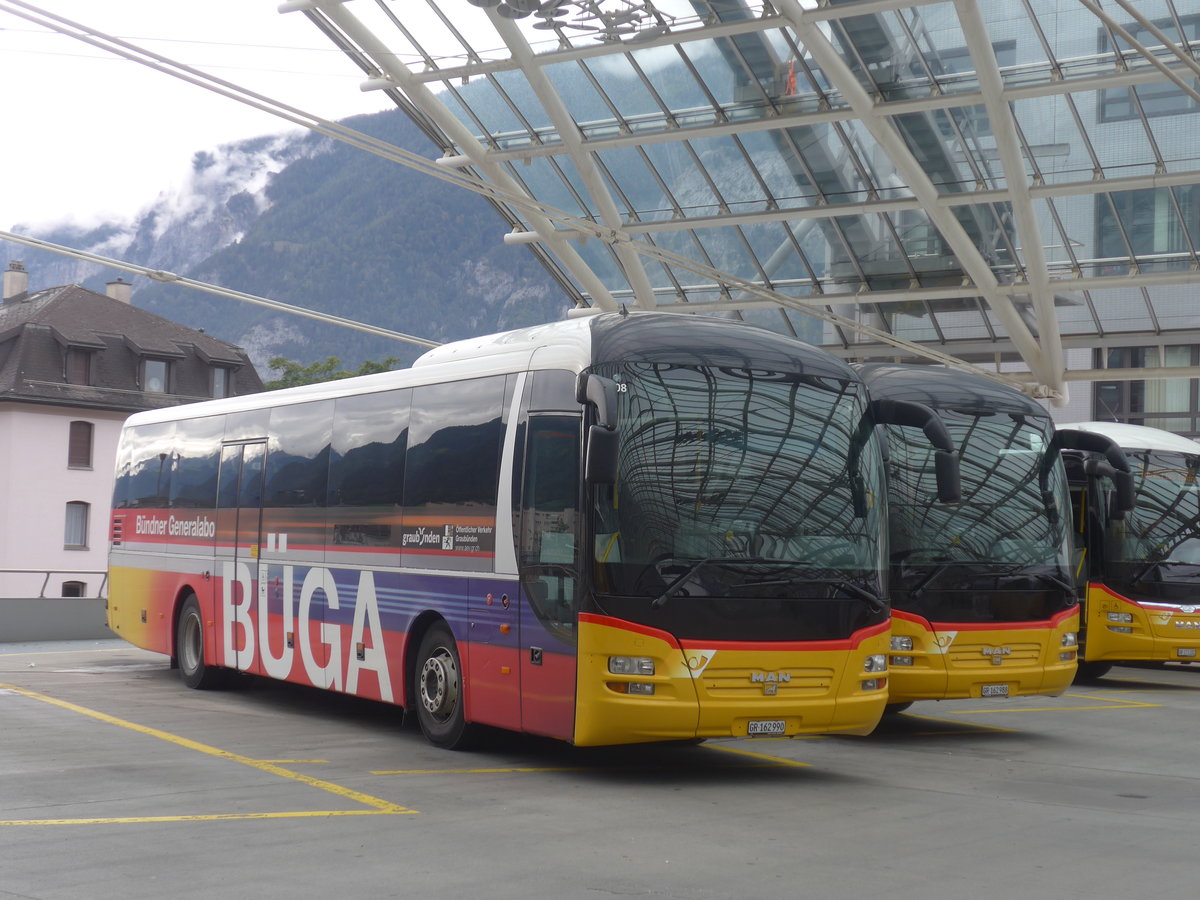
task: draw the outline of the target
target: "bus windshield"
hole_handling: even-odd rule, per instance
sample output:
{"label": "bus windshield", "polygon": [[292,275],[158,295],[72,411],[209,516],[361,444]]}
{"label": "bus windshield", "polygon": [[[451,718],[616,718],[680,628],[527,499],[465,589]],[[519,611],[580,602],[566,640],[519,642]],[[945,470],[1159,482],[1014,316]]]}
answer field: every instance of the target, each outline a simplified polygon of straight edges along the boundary
{"label": "bus windshield", "polygon": [[895,606],[940,622],[979,622],[1042,620],[1074,603],[1069,564],[1070,505],[1063,468],[1055,454],[1047,456],[1053,431],[1049,421],[1021,414],[944,409],[939,412],[959,450],[963,499],[955,505],[934,503],[932,450],[901,429],[889,428],[890,459],[888,469],[893,571],[892,589]]}
{"label": "bus windshield", "polygon": [[596,368],[619,384],[620,457],[618,482],[597,488],[593,516],[594,562],[593,583],[603,612],[666,629],[678,636],[754,640],[826,639],[846,636],[865,625],[886,620],[882,574],[882,468],[862,385],[854,381],[789,372],[678,363],[630,362]]}
{"label": "bus windshield", "polygon": [[1111,520],[1107,530],[1105,546],[1111,580],[1136,592],[1170,602],[1193,602],[1195,578],[1200,574],[1200,483],[1196,480],[1200,457],[1165,451],[1127,451],[1126,455],[1135,476],[1136,506],[1121,519]]}

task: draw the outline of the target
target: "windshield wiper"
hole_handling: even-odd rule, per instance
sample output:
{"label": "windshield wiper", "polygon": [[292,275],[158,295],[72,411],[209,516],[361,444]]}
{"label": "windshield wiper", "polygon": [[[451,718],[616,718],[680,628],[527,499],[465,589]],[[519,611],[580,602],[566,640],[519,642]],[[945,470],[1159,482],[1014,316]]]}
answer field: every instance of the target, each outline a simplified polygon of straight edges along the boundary
{"label": "windshield wiper", "polygon": [[[670,599],[676,596],[684,583],[694,576],[699,570],[708,565],[713,564],[733,565],[738,564],[760,565],[773,563],[778,564],[791,564],[787,561],[770,559],[763,557],[716,557],[702,559],[696,562],[669,583],[662,593],[651,602],[650,608],[659,609]],[[761,582],[760,584],[783,583],[787,582]]]}
{"label": "windshield wiper", "polygon": [[829,579],[819,579],[820,583],[828,584],[849,593],[866,602],[873,612],[880,613],[885,611],[886,607],[879,595],[858,584],[847,580]]}
{"label": "windshield wiper", "polygon": [[666,586],[663,592],[650,603],[650,609],[659,609],[670,599],[675,596],[676,591],[684,582],[695,574],[703,567],[717,560],[714,558],[705,558],[693,564]]}
{"label": "windshield wiper", "polygon": [[917,598],[943,573],[950,567],[944,563],[931,569],[909,592],[909,596],[913,598]]}

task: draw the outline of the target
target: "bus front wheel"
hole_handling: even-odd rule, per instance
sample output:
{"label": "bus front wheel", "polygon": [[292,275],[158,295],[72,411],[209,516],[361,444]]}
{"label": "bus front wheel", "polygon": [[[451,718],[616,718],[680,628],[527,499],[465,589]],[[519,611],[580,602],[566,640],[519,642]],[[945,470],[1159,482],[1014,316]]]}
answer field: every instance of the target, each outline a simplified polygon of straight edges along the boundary
{"label": "bus front wheel", "polygon": [[474,741],[475,729],[465,721],[462,672],[458,650],[453,636],[447,626],[439,623],[428,630],[422,639],[418,653],[416,685],[416,713],[423,733],[433,745],[447,749],[467,749]]}
{"label": "bus front wheel", "polygon": [[185,600],[178,621],[176,635],[176,657],[182,681],[186,686],[196,689],[210,689],[218,687],[223,683],[226,672],[220,668],[207,665],[204,660],[204,626],[199,604],[195,595],[189,595]]}

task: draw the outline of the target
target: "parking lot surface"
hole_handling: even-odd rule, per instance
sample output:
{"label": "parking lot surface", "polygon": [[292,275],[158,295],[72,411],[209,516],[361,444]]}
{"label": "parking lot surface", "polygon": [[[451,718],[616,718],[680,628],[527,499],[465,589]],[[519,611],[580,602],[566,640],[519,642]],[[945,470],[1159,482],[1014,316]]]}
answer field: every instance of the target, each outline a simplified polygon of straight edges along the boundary
{"label": "parking lot surface", "polygon": [[650,746],[581,750],[552,741],[496,733],[482,750],[457,754],[432,748],[396,708],[253,678],[221,692],[188,691],[164,658],[117,641],[0,645],[0,898],[325,897],[864,897],[913,898],[1011,894],[1021,897],[1118,897],[1194,893],[1198,875],[1200,668],[1119,668],[1099,683],[1071,688],[1063,697],[917,703],[864,738],[713,740],[697,746]]}

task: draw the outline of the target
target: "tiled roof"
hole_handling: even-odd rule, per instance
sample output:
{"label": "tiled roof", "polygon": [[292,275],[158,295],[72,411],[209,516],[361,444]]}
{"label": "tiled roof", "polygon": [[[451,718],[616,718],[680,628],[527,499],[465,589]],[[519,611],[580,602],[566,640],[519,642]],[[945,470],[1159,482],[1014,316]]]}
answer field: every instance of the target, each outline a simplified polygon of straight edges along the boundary
{"label": "tiled roof", "polygon": [[[0,304],[0,399],[87,406],[131,411],[172,405],[211,396],[212,368],[218,366],[232,370],[231,393],[244,394],[262,390],[261,380],[245,353],[230,343],[74,284],[20,295]],[[143,359],[170,360],[170,394],[143,392],[139,380]],[[92,352],[91,385],[67,384],[64,375],[67,350]]]}

